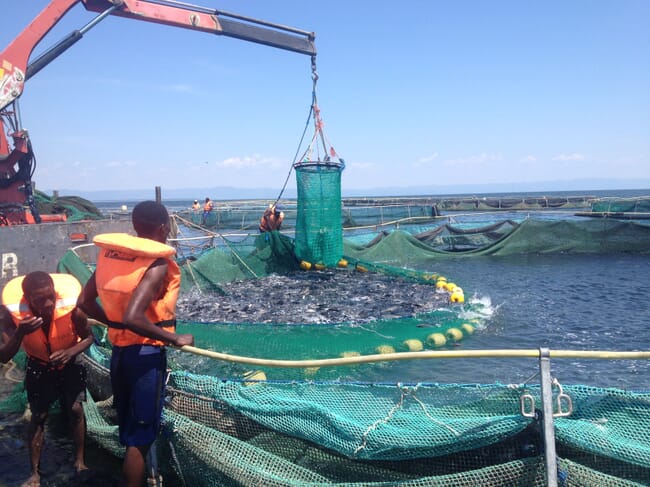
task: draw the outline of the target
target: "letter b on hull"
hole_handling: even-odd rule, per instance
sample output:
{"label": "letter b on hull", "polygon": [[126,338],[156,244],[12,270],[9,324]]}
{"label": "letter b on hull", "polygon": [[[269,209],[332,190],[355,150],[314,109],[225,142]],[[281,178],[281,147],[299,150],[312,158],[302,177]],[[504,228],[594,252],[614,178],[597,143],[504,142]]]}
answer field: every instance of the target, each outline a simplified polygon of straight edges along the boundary
{"label": "letter b on hull", "polygon": [[2,253],[1,255],[0,276],[2,279],[11,278],[18,276],[18,259],[15,253],[10,252],[8,253]]}

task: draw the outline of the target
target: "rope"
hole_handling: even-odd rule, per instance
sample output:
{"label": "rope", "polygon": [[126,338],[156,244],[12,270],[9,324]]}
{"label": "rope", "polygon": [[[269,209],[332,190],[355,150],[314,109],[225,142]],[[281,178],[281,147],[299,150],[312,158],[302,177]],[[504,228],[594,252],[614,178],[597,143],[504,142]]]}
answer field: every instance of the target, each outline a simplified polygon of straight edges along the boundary
{"label": "rope", "polygon": [[177,214],[173,214],[172,217],[179,220],[186,226],[190,228],[193,228],[197,230],[201,230],[208,234],[208,235],[215,236],[219,234],[217,233],[212,232],[204,227],[184,218]]}
{"label": "rope", "polygon": [[10,376],[13,371],[17,368],[17,364],[12,360],[5,364],[2,364],[2,368],[6,368],[8,369],[4,374],[5,379],[17,383],[22,382],[23,378],[18,378],[18,379]]}
{"label": "rope", "polygon": [[192,261],[191,263],[188,259],[187,263],[187,267],[194,283],[199,292],[200,296],[201,294],[202,296],[203,292],[194,273],[192,266]]}
{"label": "rope", "polygon": [[418,388],[419,388],[419,384],[409,391],[409,393],[413,399],[420,405],[426,417],[436,424],[445,428],[450,431],[453,435],[457,437],[462,436],[457,430],[441,421],[438,420],[431,415],[428,411],[426,406],[415,394]]}
{"label": "rope", "polygon": [[208,235],[220,237],[231,252],[240,263],[251,273],[254,278],[258,278],[259,277],[246,263],[239,255],[239,254],[230,244],[223,234],[219,232],[212,232],[199,225],[194,224],[177,215],[173,215],[174,218],[178,218],[182,222],[202,231],[206,232]]}
{"label": "rope", "polygon": [[259,277],[244,261],[239,255],[230,245],[224,238],[224,241],[226,244],[230,249],[233,254],[248,271],[252,274],[254,278],[258,278]]}
{"label": "rope", "polygon": [[367,444],[369,434],[383,424],[386,424],[394,417],[395,413],[401,409],[403,405],[405,396],[405,392],[399,383],[397,386],[400,390],[400,397],[397,403],[391,408],[386,417],[378,419],[368,427],[362,436],[362,441],[360,445],[355,449],[352,456],[356,456],[359,452],[365,448]]}
{"label": "rope", "polygon": [[[220,360],[236,363],[260,366],[288,368],[329,367],[336,366],[395,361],[430,359],[489,358],[540,358],[541,352],[537,349],[505,349],[483,350],[455,350],[404,352],[324,359],[306,360],[290,360],[266,359],[221,353],[192,346],[175,347],[181,351]],[[550,358],[614,359],[636,360],[643,359],[650,359],[650,351],[591,351],[569,350],[549,350]],[[93,319],[89,319],[90,324],[106,327],[108,325]]]}
{"label": "rope", "polygon": [[303,143],[313,112],[316,101],[316,87],[319,76],[318,76],[316,68],[316,57],[312,55],[311,59],[312,81],[312,102],[311,102],[307,118],[301,137],[293,157],[293,159],[281,190],[274,204],[278,203],[286,189],[290,176],[298,157],[298,154]]}

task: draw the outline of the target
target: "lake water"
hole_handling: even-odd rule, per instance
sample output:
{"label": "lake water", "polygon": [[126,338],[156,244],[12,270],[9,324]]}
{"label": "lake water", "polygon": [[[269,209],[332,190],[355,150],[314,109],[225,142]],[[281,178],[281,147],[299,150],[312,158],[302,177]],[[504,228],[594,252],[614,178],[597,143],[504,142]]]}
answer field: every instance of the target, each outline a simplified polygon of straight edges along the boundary
{"label": "lake water", "polygon": [[[439,262],[433,270],[452,277],[468,294],[490,302],[495,312],[484,327],[461,344],[467,349],[533,349],[542,348],[578,350],[650,351],[650,295],[650,256],[625,254],[591,255],[559,255],[530,255],[503,257],[481,257],[454,262]],[[526,380],[537,372],[537,361],[520,359],[460,359],[437,362],[401,364],[389,370],[394,381],[409,368],[415,368],[410,373],[424,381],[443,382],[518,383]],[[553,374],[563,383],[650,390],[650,361],[554,359]]]}

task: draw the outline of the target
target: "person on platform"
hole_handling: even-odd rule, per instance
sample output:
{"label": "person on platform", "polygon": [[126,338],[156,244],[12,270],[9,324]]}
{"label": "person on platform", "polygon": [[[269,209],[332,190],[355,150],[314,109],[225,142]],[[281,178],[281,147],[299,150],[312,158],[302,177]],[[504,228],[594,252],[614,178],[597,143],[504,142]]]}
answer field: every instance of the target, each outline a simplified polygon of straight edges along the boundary
{"label": "person on platform", "polygon": [[207,223],[209,214],[213,211],[214,205],[210,198],[206,196],[205,201],[203,207],[202,224],[204,225]]}
{"label": "person on platform", "polygon": [[[109,325],[108,336],[113,345],[110,371],[114,405],[117,410],[120,442],[127,447],[122,472],[122,486],[141,486],[144,480],[147,455],[160,429],[167,366],[165,346],[170,345],[180,347],[193,344],[193,336],[189,334],[176,334],[176,304],[180,287],[180,270],[174,259],[175,249],[165,244],[170,231],[169,214],[162,204],[152,201],[144,201],[135,206],[132,213],[132,221],[137,237],[126,234],[105,234],[96,236],[94,242],[100,249],[95,271],[81,293],[78,304],[88,315]],[[97,304],[97,296],[101,301],[103,308]]]}
{"label": "person on platform", "polygon": [[198,212],[201,208],[201,206],[198,200],[195,199],[191,207],[191,208],[194,212]]}
{"label": "person on platform", "polygon": [[260,220],[259,230],[261,233],[273,231],[280,230],[282,223],[284,219],[284,212],[282,211],[282,207],[276,204],[270,204],[268,208],[266,208]]}
{"label": "person on platform", "polygon": [[82,403],[86,400],[86,372],[78,356],[92,344],[93,338],[89,328],[87,318],[75,305],[81,290],[81,285],[74,276],[67,274],[52,274],[36,271],[15,278],[8,282],[2,292],[2,304],[0,308],[0,362],[5,363],[12,359],[22,345],[27,357],[24,384],[31,414],[27,430],[28,445],[31,465],[31,476],[22,485],[26,487],[38,487],[40,483],[40,462],[45,426],[50,407],[57,399],[68,418],[75,447],[74,468],[79,476],[88,471],[84,458],[84,446],[86,426]]}

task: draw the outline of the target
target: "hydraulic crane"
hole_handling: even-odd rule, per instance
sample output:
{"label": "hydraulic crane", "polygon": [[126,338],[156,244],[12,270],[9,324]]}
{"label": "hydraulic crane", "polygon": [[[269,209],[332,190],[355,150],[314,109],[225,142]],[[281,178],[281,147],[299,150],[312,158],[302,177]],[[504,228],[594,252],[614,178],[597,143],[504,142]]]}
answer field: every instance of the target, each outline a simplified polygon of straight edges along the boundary
{"label": "hydraulic crane", "polygon": [[[22,127],[18,103],[27,81],[83,37],[89,30],[107,17],[117,16],[235,38],[311,56],[314,71],[316,53],[314,33],[212,8],[191,5],[173,0],[52,0],[33,20],[0,54],[0,225],[41,222],[33,197],[32,177],[34,170],[34,155],[28,133]],[[99,14],[82,28],[73,32],[30,62],[32,51],[51,29],[77,4],[82,4],[86,10]]]}

